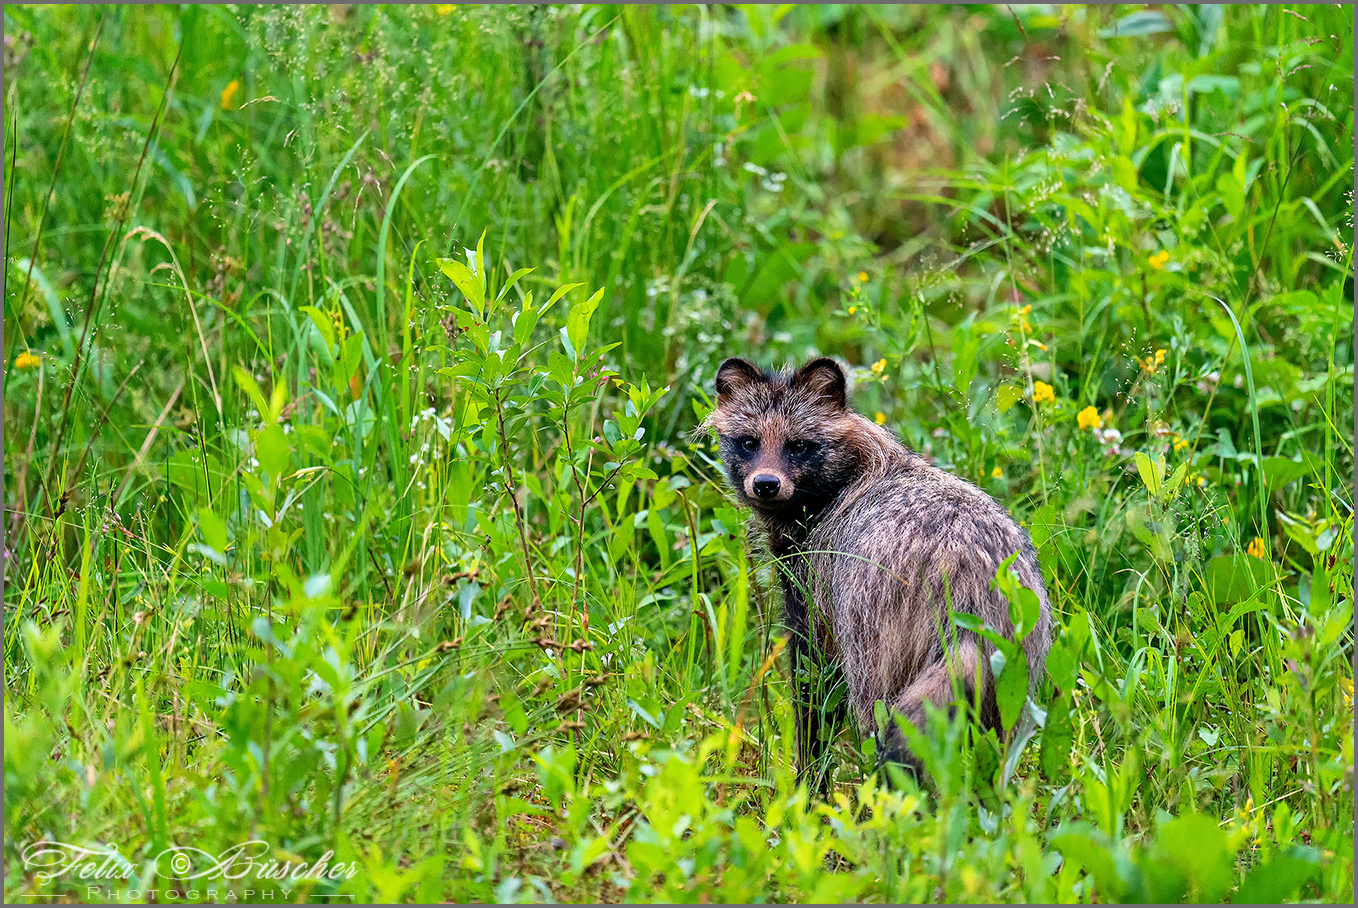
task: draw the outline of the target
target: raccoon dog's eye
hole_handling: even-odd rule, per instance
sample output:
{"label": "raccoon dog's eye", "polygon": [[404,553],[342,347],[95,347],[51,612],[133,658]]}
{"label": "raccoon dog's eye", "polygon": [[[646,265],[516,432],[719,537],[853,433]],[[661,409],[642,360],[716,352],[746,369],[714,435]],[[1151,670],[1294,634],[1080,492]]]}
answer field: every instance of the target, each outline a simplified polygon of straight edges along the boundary
{"label": "raccoon dog's eye", "polygon": [[814,446],[812,442],[806,440],[798,439],[789,442],[787,446],[789,453],[795,456],[801,456],[810,452]]}
{"label": "raccoon dog's eye", "polygon": [[738,450],[744,453],[751,453],[758,449],[759,443],[758,439],[751,436],[743,436],[735,440],[735,444]]}

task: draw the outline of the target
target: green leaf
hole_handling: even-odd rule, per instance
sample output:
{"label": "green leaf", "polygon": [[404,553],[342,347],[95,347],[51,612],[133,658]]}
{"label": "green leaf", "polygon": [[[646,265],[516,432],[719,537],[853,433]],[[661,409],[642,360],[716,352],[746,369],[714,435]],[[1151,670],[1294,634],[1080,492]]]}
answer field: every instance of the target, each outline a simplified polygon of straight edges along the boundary
{"label": "green leaf", "polygon": [[268,420],[269,408],[253,376],[245,370],[239,367],[233,367],[232,372],[237,384],[243,389],[252,400],[261,419]]}
{"label": "green leaf", "polygon": [[509,291],[520,279],[536,270],[532,267],[519,269],[512,273],[497,295],[497,302],[505,297]]}
{"label": "green leaf", "polygon": [[[567,318],[566,335],[572,350],[581,351],[587,338],[591,319],[604,293],[605,289],[601,288],[585,301],[572,306]],[[578,351],[573,358],[578,359]]]}
{"label": "green leaf", "polygon": [[281,426],[273,424],[260,431],[255,442],[256,457],[264,471],[268,474],[275,485],[282,477],[291,463],[291,449],[286,435]]}
{"label": "green leaf", "polygon": [[879,699],[874,701],[873,706],[873,714],[877,729],[885,729],[889,728],[888,721],[888,712],[884,702]]}
{"label": "green leaf", "polygon": [[1163,455],[1159,456],[1158,460],[1154,462],[1143,452],[1136,452],[1134,459],[1140,476],[1145,486],[1153,498],[1159,499],[1161,495],[1165,466]]}
{"label": "green leaf", "polygon": [[294,434],[299,442],[309,448],[324,460],[329,461],[332,457],[333,440],[331,434],[319,426],[302,424],[294,426]]}
{"label": "green leaf", "polygon": [[1021,641],[1034,628],[1040,616],[1040,603],[1035,593],[1022,585],[1012,566],[1019,553],[1014,551],[997,569],[991,587],[997,589],[1008,599],[1010,619],[1015,629],[1015,641]]}
{"label": "green leaf", "polygon": [[[1014,646],[1009,653],[1003,654],[1003,667],[996,682],[996,702],[1000,713],[1002,724],[1005,729],[1013,729],[1028,693],[1029,679],[1026,655],[1021,648]],[[997,660],[992,660],[992,669]]]}
{"label": "green leaf", "polygon": [[[1062,784],[1070,773],[1069,756],[1073,743],[1073,728],[1070,714],[1069,693],[1063,693],[1048,704],[1046,720],[1042,732],[1039,761],[1044,776],[1055,784]],[[1050,655],[1047,662],[1050,666]]]}
{"label": "green leaf", "polygon": [[1329,577],[1322,559],[1317,559],[1311,581],[1309,610],[1312,615],[1324,615],[1331,608],[1332,596]]}
{"label": "green leaf", "polygon": [[1209,599],[1218,605],[1230,605],[1248,600],[1273,580],[1273,572],[1268,562],[1246,554],[1237,554],[1217,556],[1209,561],[1203,572],[1204,588]]}
{"label": "green leaf", "polygon": [[198,510],[198,519],[199,529],[207,545],[219,552],[225,552],[228,544],[226,523],[209,508],[201,506]]}
{"label": "green leaf", "polygon": [[168,481],[194,495],[200,501],[206,502],[216,497],[222,489],[226,473],[220,461],[210,453],[205,455],[198,449],[176,451],[171,455],[166,465],[166,474]]}
{"label": "green leaf", "polygon": [[1301,886],[1318,875],[1321,869],[1317,863],[1295,857],[1283,857],[1270,862],[1254,867],[1245,878],[1232,901],[1233,904],[1277,904],[1295,898]]}
{"label": "green leaf", "polygon": [[514,343],[523,344],[529,340],[535,327],[538,322],[543,310],[537,310],[526,308],[515,314],[513,322]]}
{"label": "green leaf", "polygon": [[969,613],[952,611],[950,617],[956,626],[973,632],[994,644],[998,650],[1005,654],[1006,658],[1011,652],[1019,649],[1018,644],[1000,634],[988,626],[979,618]]}
{"label": "green leaf", "polygon": [[527,732],[528,726],[527,715],[520,700],[512,690],[505,688],[501,693],[500,707],[505,720],[516,736],[522,737]]}
{"label": "green leaf", "polygon": [[473,273],[469,267],[461,262],[454,259],[438,258],[436,263],[442,272],[449,277],[475,309],[479,313],[484,314],[485,306],[485,294],[483,278]]}
{"label": "green leaf", "polygon": [[993,730],[988,731],[976,739],[973,746],[973,766],[976,782],[976,792],[983,804],[993,812],[998,813],[1003,809],[995,788],[1001,767],[998,741]]}
{"label": "green leaf", "polygon": [[[1195,902],[1203,903],[1219,902],[1231,884],[1234,876],[1234,853],[1229,847],[1226,833],[1214,818],[1203,814],[1187,814],[1171,821],[1156,831],[1155,850],[1162,861],[1178,869],[1197,889]],[[1157,876],[1147,868],[1149,877]]]}
{"label": "green leaf", "polygon": [[549,309],[560,299],[571,290],[577,287],[584,286],[583,283],[577,282],[563,285],[552,294],[547,303],[543,308],[543,312]]}
{"label": "green leaf", "polygon": [[572,360],[558,351],[552,351],[548,357],[547,371],[551,378],[567,389],[574,386],[574,365]]}
{"label": "green leaf", "polygon": [[1174,31],[1173,26],[1163,14],[1157,11],[1139,11],[1122,17],[1113,26],[1099,30],[1100,38],[1125,37],[1136,37]]}
{"label": "green leaf", "polygon": [[1280,490],[1290,483],[1306,475],[1309,470],[1309,465],[1304,461],[1295,461],[1287,458],[1275,456],[1263,457],[1263,471],[1265,480],[1270,491]]}
{"label": "green leaf", "polygon": [[1073,686],[1077,669],[1076,659],[1069,650],[1065,637],[1053,643],[1047,655],[1045,664],[1046,670],[1058,688],[1068,690]]}
{"label": "green leaf", "polygon": [[336,341],[333,322],[328,316],[316,307],[307,305],[300,307],[300,311],[305,312],[324,340],[328,348],[333,348]]}
{"label": "green leaf", "polygon": [[1001,384],[997,390],[996,395],[996,401],[997,407],[1000,413],[1005,413],[1018,401],[1022,399],[1023,391],[1019,387],[1009,384]]}
{"label": "green leaf", "polygon": [[1164,488],[1164,493],[1167,498],[1172,498],[1183,481],[1187,471],[1188,461],[1183,461],[1176,468]]}

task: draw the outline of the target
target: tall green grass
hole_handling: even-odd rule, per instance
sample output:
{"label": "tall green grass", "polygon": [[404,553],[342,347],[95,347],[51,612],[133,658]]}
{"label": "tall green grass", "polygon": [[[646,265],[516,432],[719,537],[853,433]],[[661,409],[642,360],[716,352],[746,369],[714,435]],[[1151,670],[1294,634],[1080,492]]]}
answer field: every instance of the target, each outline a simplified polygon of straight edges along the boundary
{"label": "tall green grass", "polygon": [[[116,844],[135,866],[122,889],[181,883],[153,857],[173,843],[216,852],[253,836],[288,854],[358,861],[360,875],[291,894],[390,900],[1199,900],[1352,899],[1352,695],[1352,21],[1326,7],[457,7],[6,7],[6,137],[6,894],[88,895],[73,881],[43,882],[20,856],[31,841]],[[823,803],[796,789],[785,659],[771,573],[721,484],[713,446],[690,440],[725,354],[780,361],[836,353],[855,368],[855,403],[925,454],[1000,498],[1032,532],[1060,624],[1041,693],[1005,741],[939,719],[919,743],[934,782],[885,790],[872,771],[871,744],[846,729],[835,744],[833,795]]]}

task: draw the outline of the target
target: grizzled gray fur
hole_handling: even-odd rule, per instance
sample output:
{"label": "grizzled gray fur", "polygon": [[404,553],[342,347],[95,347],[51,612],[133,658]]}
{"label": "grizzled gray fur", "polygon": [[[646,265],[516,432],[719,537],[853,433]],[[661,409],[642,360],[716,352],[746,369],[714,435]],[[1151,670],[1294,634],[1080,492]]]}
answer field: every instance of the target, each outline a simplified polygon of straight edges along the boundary
{"label": "grizzled gray fur", "polygon": [[766,372],[736,357],[721,364],[716,377],[717,407],[703,426],[718,436],[723,463],[738,499],[753,510],[755,527],[777,562],[798,687],[797,734],[801,775],[822,759],[828,728],[839,710],[815,702],[810,682],[824,666],[841,677],[848,706],[862,734],[878,736],[879,759],[921,769],[894,720],[880,730],[873,715],[876,700],[922,729],[925,701],[948,708],[960,693],[978,707],[982,724],[1001,730],[989,661],[994,645],[948,620],[948,594],[954,611],[971,613],[1013,639],[1007,599],[991,586],[999,564],[1017,551],[1013,571],[1040,601],[1040,620],[1022,643],[1030,669],[1030,691],[1039,683],[1051,637],[1050,608],[1033,545],[1006,510],[979,488],[928,463],[879,426],[849,409],[845,374],[834,360],[822,357],[796,371]]}

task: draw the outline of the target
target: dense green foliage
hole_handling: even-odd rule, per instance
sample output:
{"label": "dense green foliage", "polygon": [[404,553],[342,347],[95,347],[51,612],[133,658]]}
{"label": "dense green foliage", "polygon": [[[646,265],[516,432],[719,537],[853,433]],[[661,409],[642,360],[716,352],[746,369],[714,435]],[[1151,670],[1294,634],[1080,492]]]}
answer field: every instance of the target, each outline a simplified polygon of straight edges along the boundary
{"label": "dense green foliage", "polygon": [[[122,891],[183,886],[155,857],[172,844],[219,852],[253,836],[284,854],[358,861],[353,879],[303,884],[289,895],[465,901],[1202,901],[1353,900],[1353,35],[1351,9],[1331,7],[31,7],[5,5],[5,892],[87,897],[80,880],[40,880],[21,853],[39,839],[118,849],[131,861]],[[846,728],[834,746],[835,792],[824,802],[796,789],[787,672],[771,574],[722,484],[714,445],[691,434],[710,406],[713,371],[726,354],[777,363],[832,353],[854,367],[854,403],[946,468],[983,486],[1027,525],[1037,545],[1059,626],[1040,694],[1007,741],[937,717],[919,741],[934,783],[893,789],[874,773],[871,744]]]}

